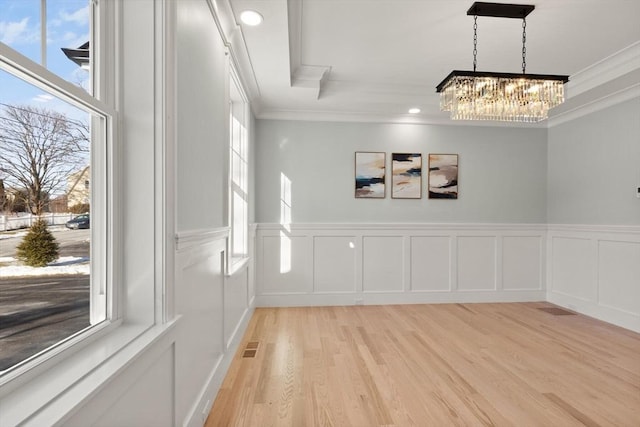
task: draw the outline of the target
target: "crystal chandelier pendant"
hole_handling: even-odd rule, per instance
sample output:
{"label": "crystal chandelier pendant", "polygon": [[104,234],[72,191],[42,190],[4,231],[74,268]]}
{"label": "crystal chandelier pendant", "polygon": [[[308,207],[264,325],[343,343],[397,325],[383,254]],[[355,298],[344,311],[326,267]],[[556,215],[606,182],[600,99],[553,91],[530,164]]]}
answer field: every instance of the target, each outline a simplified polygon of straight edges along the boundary
{"label": "crystal chandelier pendant", "polygon": [[525,16],[533,10],[535,6],[475,2],[466,14],[475,16],[474,21],[479,16],[523,18],[522,74],[511,73],[479,72],[475,71],[476,66],[477,22],[474,23],[474,71],[453,70],[437,87],[437,91],[440,95],[440,109],[449,112],[452,120],[484,120],[535,123],[547,119],[549,109],[564,102],[564,85],[568,80],[568,76],[531,74],[525,74],[526,61],[525,57],[526,25]]}
{"label": "crystal chandelier pendant", "polygon": [[568,80],[562,76],[532,75],[454,71],[445,80],[439,89],[441,110],[450,112],[452,120],[485,120],[535,123],[547,119],[549,109],[561,104],[564,100],[564,83]]}

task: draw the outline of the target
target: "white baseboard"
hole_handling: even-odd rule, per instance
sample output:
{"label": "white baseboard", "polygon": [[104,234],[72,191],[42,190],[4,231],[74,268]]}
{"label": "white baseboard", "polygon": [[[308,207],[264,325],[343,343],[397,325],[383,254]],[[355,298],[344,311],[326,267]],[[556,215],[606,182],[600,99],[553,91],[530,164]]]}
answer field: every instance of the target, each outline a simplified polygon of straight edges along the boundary
{"label": "white baseboard", "polygon": [[640,316],[639,316],[616,309],[599,305],[593,302],[587,301],[567,295],[552,292],[548,292],[546,298],[547,301],[557,305],[585,315],[635,332],[640,333]]}

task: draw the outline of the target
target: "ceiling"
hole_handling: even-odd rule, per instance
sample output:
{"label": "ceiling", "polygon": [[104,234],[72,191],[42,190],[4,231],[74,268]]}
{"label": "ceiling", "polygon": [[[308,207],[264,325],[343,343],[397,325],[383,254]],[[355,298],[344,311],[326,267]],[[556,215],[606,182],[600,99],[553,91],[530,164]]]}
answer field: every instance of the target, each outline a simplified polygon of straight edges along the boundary
{"label": "ceiling", "polygon": [[[473,0],[229,0],[244,46],[247,66],[244,74],[255,115],[259,118],[434,123],[450,123],[447,113],[439,111],[439,98],[434,89],[453,69],[471,70],[473,66],[473,17],[466,14]],[[526,60],[528,73],[569,75],[566,104],[551,111],[551,117],[591,103],[608,94],[640,86],[640,0],[549,0],[523,1],[511,0],[510,3],[535,4],[535,9],[526,19]],[[522,20],[478,16],[477,67],[479,71],[520,72],[522,59]],[[258,11],[265,19],[260,26],[250,27],[240,23],[239,13],[247,9]],[[421,108],[420,114],[407,114],[411,107]]]}

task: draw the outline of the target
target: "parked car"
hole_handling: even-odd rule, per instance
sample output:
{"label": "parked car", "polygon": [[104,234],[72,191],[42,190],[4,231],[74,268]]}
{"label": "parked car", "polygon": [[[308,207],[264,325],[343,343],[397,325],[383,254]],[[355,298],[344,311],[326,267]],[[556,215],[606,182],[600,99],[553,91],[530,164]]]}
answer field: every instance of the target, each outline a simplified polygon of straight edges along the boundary
{"label": "parked car", "polygon": [[81,214],[70,220],[66,222],[65,227],[71,229],[90,229],[90,214]]}

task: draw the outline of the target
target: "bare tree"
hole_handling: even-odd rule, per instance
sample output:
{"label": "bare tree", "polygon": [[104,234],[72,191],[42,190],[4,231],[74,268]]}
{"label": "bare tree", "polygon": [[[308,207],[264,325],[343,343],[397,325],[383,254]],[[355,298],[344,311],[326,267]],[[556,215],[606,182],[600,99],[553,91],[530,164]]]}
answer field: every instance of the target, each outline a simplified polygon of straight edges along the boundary
{"label": "bare tree", "polygon": [[26,198],[25,203],[33,214],[39,215],[43,213],[50,195],[65,189],[66,181],[70,174],[88,164],[89,142],[89,124],[67,118],[64,114],[43,108],[27,106],[4,105],[4,109],[0,114],[0,177],[4,179],[5,188],[25,189]]}

